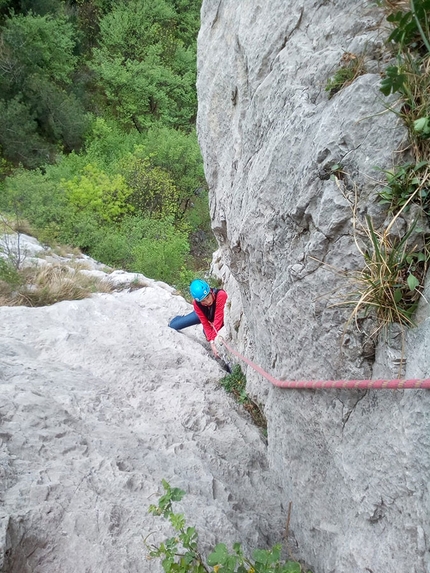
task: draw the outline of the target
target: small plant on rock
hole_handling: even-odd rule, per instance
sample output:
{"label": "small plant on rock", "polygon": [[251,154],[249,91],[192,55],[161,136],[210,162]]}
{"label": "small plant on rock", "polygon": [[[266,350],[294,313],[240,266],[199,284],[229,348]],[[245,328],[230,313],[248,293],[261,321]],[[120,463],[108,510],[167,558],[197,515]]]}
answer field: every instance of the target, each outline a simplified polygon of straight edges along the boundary
{"label": "small plant on rock", "polygon": [[329,92],[329,99],[333,97],[338,92],[349,85],[358,77],[366,72],[363,56],[359,56],[353,53],[345,52],[341,59],[341,67],[337,70],[332,78],[328,80],[325,89],[325,91]]}
{"label": "small plant on rock", "polygon": [[402,118],[408,130],[414,153],[418,162],[429,157],[428,141],[430,133],[430,0],[412,0],[408,2],[390,2],[386,1],[386,6],[390,13],[386,18],[392,28],[388,40],[391,47],[397,50],[396,55],[397,63],[386,68],[380,87],[381,92],[387,96],[391,93],[400,93],[402,103],[400,110],[396,104],[391,109]]}
{"label": "small plant on rock", "polygon": [[183,490],[171,487],[167,481],[161,480],[165,493],[159,498],[158,504],[149,506],[149,512],[156,516],[161,516],[169,521],[175,532],[174,536],[166,539],[158,545],[150,545],[145,541],[150,557],[161,559],[163,570],[168,573],[302,573],[302,568],[297,561],[281,561],[281,547],[278,545],[269,550],[255,549],[252,558],[245,557],[240,543],[234,543],[231,552],[224,543],[219,543],[205,561],[203,556],[198,549],[198,534],[195,527],[187,526],[184,515],[179,513],[173,513],[172,504],[181,500],[185,494]]}
{"label": "small plant on rock", "polygon": [[376,232],[370,217],[366,217],[367,224],[364,228],[366,247],[359,246],[356,238],[357,246],[363,256],[365,264],[364,268],[352,277],[355,284],[355,293],[342,303],[355,306],[350,319],[355,320],[369,314],[375,315],[378,321],[378,331],[392,323],[398,323],[408,326],[413,326],[413,314],[418,304],[423,288],[429,257],[429,249],[419,250],[409,244],[414,231],[414,224],[401,239],[390,236],[390,226],[383,232]]}
{"label": "small plant on rock", "polygon": [[241,404],[250,415],[256,425],[262,429],[265,434],[267,430],[267,422],[261,408],[248,395],[246,391],[246,378],[239,364],[235,364],[231,373],[220,380],[221,386],[225,389],[227,393],[231,393],[239,404]]}
{"label": "small plant on rock", "polygon": [[381,203],[388,204],[390,209],[393,213],[397,213],[404,208],[409,207],[412,202],[420,204],[429,218],[430,216],[430,167],[428,161],[422,161],[418,163],[407,163],[385,171],[387,182],[386,186],[378,193]]}

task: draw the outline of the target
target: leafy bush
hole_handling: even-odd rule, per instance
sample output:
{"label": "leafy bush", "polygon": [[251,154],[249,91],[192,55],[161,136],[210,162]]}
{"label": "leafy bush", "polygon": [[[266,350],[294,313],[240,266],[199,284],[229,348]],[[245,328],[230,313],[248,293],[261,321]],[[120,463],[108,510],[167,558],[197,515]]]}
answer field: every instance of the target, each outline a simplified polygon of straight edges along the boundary
{"label": "leafy bush", "polygon": [[149,506],[149,512],[156,516],[161,516],[169,521],[175,532],[174,536],[165,540],[159,545],[147,545],[150,557],[161,558],[163,568],[166,573],[209,573],[210,571],[224,573],[301,573],[302,569],[299,563],[291,560],[281,561],[281,546],[277,545],[268,550],[255,549],[251,558],[245,557],[240,543],[233,543],[233,551],[229,551],[226,544],[222,543],[218,544],[206,560],[198,550],[198,534],[195,527],[188,527],[183,514],[173,512],[172,508],[173,502],[181,501],[186,492],[178,488],[172,488],[167,481],[162,480],[162,485],[166,493],[159,498],[158,504]]}
{"label": "leafy bush", "polygon": [[128,201],[132,191],[127,185],[123,177],[119,174],[111,176],[106,174],[96,166],[89,164],[83,169],[83,173],[72,180],[62,182],[62,186],[66,192],[66,197],[72,210],[80,212],[93,213],[102,222],[110,223],[118,220],[127,213],[133,210]]}
{"label": "leafy bush", "polygon": [[187,47],[176,35],[178,17],[172,5],[164,0],[159,0],[155,3],[150,0],[133,0],[126,3],[118,3],[100,21],[100,33],[98,47],[93,50],[93,56],[90,64],[96,75],[98,85],[115,117],[127,129],[134,127],[140,132],[149,127],[153,122],[161,119],[165,124],[190,130],[194,122],[196,106],[195,79],[196,74],[195,51],[195,40]]}
{"label": "leafy bush", "polygon": [[186,232],[178,230],[175,226],[172,219],[158,220],[142,219],[137,221],[138,225],[138,229],[141,234],[141,238],[133,244],[132,249],[133,261],[130,270],[144,274],[146,276],[159,279],[170,284],[175,284],[182,270],[186,266],[189,253],[189,245]]}
{"label": "leafy bush", "polygon": [[85,145],[85,154],[86,162],[97,165],[107,173],[112,174],[119,172],[118,166],[123,158],[127,155],[132,153],[136,146],[142,144],[143,135],[135,130],[130,132],[123,130],[115,121],[100,117],[96,117],[92,123],[91,128],[86,138]]}
{"label": "leafy bush", "polygon": [[60,226],[68,218],[69,212],[67,201],[58,184],[44,174],[40,170],[28,171],[24,169],[19,169],[14,172],[13,176],[7,177],[4,183],[4,192],[0,198],[0,207],[7,212],[11,213],[19,218],[27,218],[37,228],[43,228],[54,224]]}
{"label": "leafy bush", "polygon": [[87,118],[81,102],[72,94],[72,76],[78,61],[74,52],[77,39],[75,27],[63,16],[37,15],[30,12],[25,15],[12,13],[5,20],[0,32],[0,41],[2,48],[0,52],[0,81],[2,128],[0,132],[0,143],[5,157],[17,165],[33,168],[52,161],[61,146],[67,151],[80,146],[87,126]]}
{"label": "leafy bush", "polygon": [[201,193],[207,189],[203,167],[203,161],[194,128],[190,133],[185,133],[179,130],[159,125],[155,125],[149,129],[142,142],[142,153],[150,157],[153,165],[160,167],[169,173],[180,194],[180,207],[183,213],[190,209],[191,205]]}
{"label": "leafy bush", "polygon": [[177,218],[179,214],[180,204],[180,200],[179,191],[170,177],[169,173],[159,167],[152,165],[149,157],[141,158],[134,156],[124,159],[125,168],[123,172],[128,186],[130,189],[130,194],[128,200],[130,204],[136,212],[146,217],[161,218],[165,218],[170,216]]}
{"label": "leafy bush", "polygon": [[22,278],[18,270],[14,264],[10,261],[0,256],[0,281],[9,285],[10,289],[12,290],[19,286],[22,282]]}

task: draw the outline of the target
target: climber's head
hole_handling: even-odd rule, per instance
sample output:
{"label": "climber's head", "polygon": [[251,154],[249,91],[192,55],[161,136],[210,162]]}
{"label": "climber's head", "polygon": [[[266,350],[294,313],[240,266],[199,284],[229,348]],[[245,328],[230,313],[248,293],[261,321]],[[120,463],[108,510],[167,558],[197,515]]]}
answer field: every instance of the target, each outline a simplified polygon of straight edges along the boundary
{"label": "climber's head", "polygon": [[192,296],[196,301],[200,302],[204,299],[210,294],[211,290],[209,285],[204,281],[200,279],[196,279],[191,282],[190,287],[190,292]]}

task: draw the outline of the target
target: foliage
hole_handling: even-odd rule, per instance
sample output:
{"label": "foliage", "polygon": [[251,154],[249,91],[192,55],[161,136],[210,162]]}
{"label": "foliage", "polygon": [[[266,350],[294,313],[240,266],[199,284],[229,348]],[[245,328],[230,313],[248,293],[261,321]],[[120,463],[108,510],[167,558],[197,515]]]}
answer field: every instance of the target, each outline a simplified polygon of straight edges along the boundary
{"label": "foliage", "polygon": [[409,206],[411,202],[419,203],[430,217],[430,169],[427,161],[422,161],[416,164],[414,163],[407,163],[396,167],[391,170],[386,170],[387,185],[378,193],[381,203],[389,205],[391,210],[396,213],[403,208]]}
{"label": "foliage", "polygon": [[229,393],[233,393],[238,402],[243,404],[248,398],[246,391],[246,378],[241,369],[240,365],[235,365],[233,368],[232,373],[220,380],[220,385]]}
{"label": "foliage", "polygon": [[19,271],[13,263],[13,262],[7,259],[0,256],[0,283],[5,283],[9,286],[11,290],[15,290],[22,282],[22,280]]}
{"label": "foliage", "polygon": [[132,0],[128,2],[120,2],[100,20],[100,33],[99,46],[93,50],[93,58],[90,64],[96,75],[98,85],[107,103],[123,126],[136,128],[140,133],[155,121],[161,119],[164,124],[190,129],[194,122],[196,106],[195,83],[196,70],[195,57],[195,45],[185,46],[175,35],[178,17],[171,4],[165,0],[159,0],[155,3],[151,0]]}
{"label": "foliage", "polygon": [[396,66],[392,65],[387,67],[384,73],[384,76],[380,84],[380,91],[386,96],[390,95],[390,93],[401,92],[404,90],[407,79],[406,74],[402,72],[401,66]]}
{"label": "foliage", "polygon": [[60,226],[68,215],[67,203],[64,194],[60,192],[59,188],[55,181],[45,176],[39,169],[31,172],[24,169],[19,169],[11,176],[6,178],[4,184],[4,191],[0,198],[0,207],[7,212],[13,214],[16,218],[21,219],[26,218],[32,221],[33,225],[37,228],[43,228],[49,225]]}
{"label": "foliage", "polygon": [[28,105],[23,102],[19,95],[7,101],[0,99],[0,115],[2,118],[2,128],[0,131],[0,143],[6,160],[15,163],[20,163],[29,168],[33,168],[41,164],[49,155],[52,147],[47,143],[39,133],[36,118],[36,114],[32,112]]}
{"label": "foliage", "polygon": [[155,218],[165,218],[171,216],[178,219],[180,204],[180,199],[178,190],[170,177],[169,173],[159,167],[153,165],[150,157],[139,158],[134,156],[124,158],[124,176],[130,191],[129,202],[136,211],[143,215]]}
{"label": "foliage", "polygon": [[30,13],[25,15],[11,13],[0,30],[0,92],[2,96],[0,103],[1,111],[5,118],[5,126],[0,133],[0,142],[5,157],[14,162],[32,168],[46,161],[52,161],[52,156],[62,145],[68,151],[79,146],[87,126],[87,119],[82,106],[72,92],[72,76],[77,64],[77,59],[74,53],[76,42],[76,31],[67,19],[60,15],[53,17],[49,15],[41,16]]}
{"label": "foliage", "polygon": [[[50,243],[63,242],[76,246],[106,263],[141,272],[180,286],[190,273],[205,264],[213,247],[203,166],[194,127],[196,110],[196,39],[199,26],[200,0],[138,0],[115,2],[111,0],[84,0],[57,2],[53,0],[0,1],[0,114],[3,120],[0,135],[0,207],[28,220],[40,240]],[[189,257],[191,237],[199,255],[193,262]]]}
{"label": "foliage", "polygon": [[395,219],[385,231],[380,233],[375,230],[371,218],[366,217],[367,224],[364,228],[367,243],[365,248],[358,246],[359,250],[363,256],[365,265],[364,269],[352,277],[356,287],[356,294],[342,303],[355,306],[350,320],[372,313],[377,316],[378,330],[392,323],[399,323],[409,326],[413,325],[412,317],[417,306],[423,287],[429,259],[429,252],[427,248],[420,250],[409,244],[415,228],[413,224],[401,239],[390,236],[390,231]]}
{"label": "foliage", "polygon": [[277,545],[269,550],[256,549],[253,553],[252,559],[245,556],[239,543],[234,543],[231,553],[224,543],[219,543],[205,561],[198,549],[198,534],[195,527],[188,527],[184,515],[179,513],[174,513],[172,508],[173,502],[181,501],[186,492],[177,488],[172,488],[168,482],[162,479],[162,485],[166,493],[159,498],[158,504],[149,506],[149,512],[156,516],[161,516],[168,520],[175,531],[175,535],[156,545],[147,545],[150,557],[161,558],[163,568],[166,573],[209,573],[209,571],[227,573],[301,573],[302,569],[299,563],[294,561],[281,562],[281,546]]}
{"label": "foliage", "polygon": [[387,21],[391,23],[393,28],[388,40],[398,45],[402,49],[409,47],[421,51],[425,48],[430,53],[429,32],[429,22],[430,0],[410,0],[410,7],[411,9],[405,12],[399,10],[391,14],[387,17]]}
{"label": "foliage", "polygon": [[186,232],[176,229],[172,219],[157,220],[151,219],[141,219],[136,226],[141,236],[139,240],[132,248],[133,261],[130,267],[131,271],[142,273],[146,276],[158,279],[174,285],[186,264],[189,253],[189,245]]}
{"label": "foliage", "polygon": [[183,214],[191,208],[194,201],[207,188],[203,168],[203,163],[194,128],[188,133],[160,125],[154,125],[147,131],[142,144],[142,152],[151,158],[151,162],[169,173],[179,192],[180,209]]}
{"label": "foliage", "polygon": [[393,93],[399,93],[404,102],[399,110],[392,108],[403,120],[408,129],[414,152],[417,162],[428,158],[428,144],[427,140],[430,133],[430,126],[429,122],[430,114],[430,53],[429,30],[430,0],[415,0],[410,3],[410,10],[392,10],[387,19],[393,28],[388,40],[397,48],[397,64],[389,66],[386,70],[380,86],[382,93],[387,96]]}
{"label": "foliage", "polygon": [[366,72],[363,56],[359,56],[345,51],[341,59],[341,67],[337,70],[332,78],[328,80],[325,90],[329,92],[329,99],[343,88],[348,86],[358,77]]}
{"label": "foliage", "polygon": [[72,209],[78,211],[89,213],[93,213],[103,222],[114,222],[134,209],[127,203],[130,197],[132,192],[121,175],[117,175],[110,177],[94,165],[89,164],[83,170],[83,174],[70,181],[62,181],[63,187],[66,193],[66,197]]}
{"label": "foliage", "polygon": [[135,132],[125,132],[116,122],[100,117],[96,117],[92,123],[85,141],[85,153],[83,154],[90,163],[96,164],[107,173],[117,173],[121,162],[127,154],[132,154],[136,146],[141,145],[143,136]]}
{"label": "foliage", "polygon": [[246,391],[246,378],[239,364],[233,366],[232,372],[220,380],[220,384],[227,392],[232,394],[239,404],[241,404],[244,408],[251,416],[255,424],[263,429],[264,433],[267,429],[267,422],[261,409],[256,402],[253,401],[248,395]]}
{"label": "foliage", "polygon": [[46,175],[39,171],[30,172],[21,169],[16,175],[5,180],[5,191],[0,200],[0,206],[22,218],[26,217],[32,220],[40,240],[50,243],[61,242],[78,247],[91,256],[106,264],[146,275],[179,286],[189,261],[189,228],[185,225],[178,226],[171,215],[151,219],[147,213],[127,215],[131,207],[128,203],[131,191],[126,185],[121,175],[108,175],[94,166],[87,166],[81,175],[67,181],[58,181],[59,174],[67,173],[67,168],[63,166],[56,168],[52,166]]}
{"label": "foliage", "polygon": [[34,76],[47,79],[56,84],[66,85],[71,83],[71,77],[77,62],[76,57],[73,53],[76,41],[74,29],[66,19],[62,17],[41,16],[29,14],[27,15],[12,15],[6,20],[2,30],[2,36],[3,48],[1,54],[2,70],[6,73],[2,74],[2,87],[6,92],[19,86],[24,87],[27,81]]}

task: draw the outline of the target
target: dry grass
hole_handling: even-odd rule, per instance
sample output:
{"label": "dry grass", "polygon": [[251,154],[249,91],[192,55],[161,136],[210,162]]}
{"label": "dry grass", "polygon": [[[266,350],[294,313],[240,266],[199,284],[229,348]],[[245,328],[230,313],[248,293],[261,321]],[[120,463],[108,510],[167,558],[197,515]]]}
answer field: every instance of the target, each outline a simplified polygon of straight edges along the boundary
{"label": "dry grass", "polygon": [[408,129],[410,139],[413,153],[417,162],[429,159],[429,138],[423,137],[414,130],[414,123],[416,120],[430,116],[430,54],[418,60],[414,59],[410,54],[405,54],[403,58],[401,69],[402,73],[405,74],[406,80],[403,89],[403,98],[404,102],[400,111],[400,115]]}
{"label": "dry grass", "polygon": [[371,313],[376,316],[378,323],[378,331],[392,323],[399,323],[409,326],[413,325],[412,317],[420,298],[427,268],[428,253],[424,254],[413,245],[409,245],[408,240],[412,234],[413,228],[401,239],[390,236],[389,228],[380,233],[375,230],[369,217],[365,228],[367,248],[358,247],[364,259],[365,264],[362,270],[352,275],[350,279],[354,286],[354,290],[351,296],[342,303],[354,306],[349,322],[356,321],[364,315]]}
{"label": "dry grass", "polygon": [[58,264],[41,267],[32,267],[24,269],[14,276],[12,280],[0,280],[0,306],[28,306],[35,307],[51,305],[64,300],[80,300],[88,297],[97,292],[111,292],[112,288],[109,284],[93,277],[86,276],[65,265]]}
{"label": "dry grass", "polygon": [[425,232],[419,232],[417,221],[409,223],[408,230],[399,237],[393,230],[396,221],[404,213],[419,191],[412,193],[393,218],[387,227],[382,230],[375,229],[372,220],[367,216],[363,222],[357,212],[357,188],[353,197],[345,193],[340,181],[336,180],[340,190],[351,204],[354,240],[358,251],[362,255],[364,264],[361,270],[344,272],[324,263],[334,273],[346,280],[343,287],[327,294],[338,299],[332,306],[345,307],[352,307],[352,311],[346,323],[344,331],[353,323],[360,332],[360,320],[370,317],[375,319],[376,328],[367,336],[373,337],[393,323],[409,326],[414,326],[413,316],[422,294],[430,257],[430,245]]}

